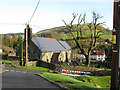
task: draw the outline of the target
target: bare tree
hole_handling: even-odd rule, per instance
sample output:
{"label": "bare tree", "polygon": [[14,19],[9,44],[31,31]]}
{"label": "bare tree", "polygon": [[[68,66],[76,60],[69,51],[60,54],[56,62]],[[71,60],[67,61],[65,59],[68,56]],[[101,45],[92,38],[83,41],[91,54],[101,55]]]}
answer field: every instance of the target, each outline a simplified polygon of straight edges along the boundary
{"label": "bare tree", "polygon": [[[69,30],[69,31],[73,38],[76,44],[76,45],[84,56],[86,57],[86,63],[89,68],[90,65],[90,56],[92,49],[94,49],[96,46],[96,42],[97,44],[98,38],[102,35],[101,31],[102,32],[101,30],[97,30],[97,27],[100,25],[104,24],[104,22],[100,23],[97,23],[99,19],[104,18],[98,14],[97,15],[94,11],[93,13],[92,22],[87,24],[86,23],[86,14],[83,15],[81,14],[80,13],[79,17],[78,14],[73,13],[73,18],[69,24],[68,24],[63,20],[62,20],[66,26],[66,29]],[[86,47],[84,47],[84,45],[80,43],[80,41],[83,37],[84,38],[83,32],[85,31],[83,30],[84,26],[85,26],[87,25],[89,32],[90,32],[88,36],[89,38],[87,42],[88,46]],[[76,20],[75,19],[79,20],[78,21],[77,25],[75,25],[72,23]],[[78,17],[78,19],[77,19],[77,15]],[[76,32],[76,34],[73,33]]]}

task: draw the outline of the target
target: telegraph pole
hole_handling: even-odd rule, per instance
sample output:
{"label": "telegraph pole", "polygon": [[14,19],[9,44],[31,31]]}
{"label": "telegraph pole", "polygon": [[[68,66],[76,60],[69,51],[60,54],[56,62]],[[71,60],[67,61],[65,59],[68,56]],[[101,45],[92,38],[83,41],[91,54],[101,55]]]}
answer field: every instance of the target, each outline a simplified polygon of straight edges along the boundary
{"label": "telegraph pole", "polygon": [[120,67],[119,62],[120,62],[119,60],[120,58],[119,57],[119,53],[120,49],[119,51],[120,45],[119,47],[120,43],[119,45],[120,41],[120,27],[119,29],[120,25],[119,26],[120,22],[120,7],[119,9],[120,5],[120,0],[114,0],[114,11],[113,26],[113,31],[112,36],[113,34],[112,48],[112,60],[111,75],[111,90],[119,90],[119,67],[120,69],[119,65]]}
{"label": "telegraph pole", "polygon": [[21,45],[22,50],[21,53],[22,51],[21,55],[22,53],[21,57],[22,63],[22,67],[24,62],[23,61],[23,41],[22,43],[22,47]]}
{"label": "telegraph pole", "polygon": [[25,56],[26,54],[25,59],[25,66],[27,66],[28,58],[28,31],[29,25],[27,23],[25,30],[26,37],[25,40],[25,44],[26,48],[25,46],[26,50],[25,53],[26,51]]}
{"label": "telegraph pole", "polygon": [[118,88],[120,85],[120,0],[119,0],[118,7],[119,5],[118,12],[119,17],[118,21],[119,19],[118,23],[119,21],[118,26],[118,32],[119,30],[118,34],[119,40],[118,38],[119,42],[118,44],[119,54],[118,52],[119,56],[119,61],[118,65],[119,69],[118,71],[119,75],[118,76],[119,81],[118,84]]}

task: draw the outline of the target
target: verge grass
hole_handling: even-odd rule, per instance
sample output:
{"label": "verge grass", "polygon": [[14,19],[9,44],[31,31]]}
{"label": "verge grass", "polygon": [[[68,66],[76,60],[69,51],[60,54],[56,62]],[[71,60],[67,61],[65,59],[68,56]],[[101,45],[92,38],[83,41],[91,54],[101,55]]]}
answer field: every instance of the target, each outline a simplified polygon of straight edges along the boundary
{"label": "verge grass", "polygon": [[95,90],[99,89],[93,84],[88,82],[83,82],[74,78],[66,76],[59,74],[45,72],[37,74],[47,79],[48,80],[58,84],[64,88],[71,89],[78,89],[85,90],[86,88],[91,90],[92,89],[97,89]]}
{"label": "verge grass", "polygon": [[75,79],[85,82],[93,83],[98,85],[102,88],[110,88],[110,84],[111,76],[90,76],[86,75],[82,75],[78,77]]}
{"label": "verge grass", "polygon": [[6,63],[4,64],[12,65],[12,62],[8,60],[1,60]]}
{"label": "verge grass", "polygon": [[18,68],[21,68],[33,70],[45,71],[49,72],[53,72],[54,71],[47,68],[41,67],[26,66],[17,66],[12,64],[12,61],[7,60],[3,60],[1,61],[5,62],[5,64]]}
{"label": "verge grass", "polygon": [[53,72],[53,71],[47,68],[42,67],[38,67],[26,66],[17,66],[17,68],[21,68],[33,70],[45,71],[49,72]]}

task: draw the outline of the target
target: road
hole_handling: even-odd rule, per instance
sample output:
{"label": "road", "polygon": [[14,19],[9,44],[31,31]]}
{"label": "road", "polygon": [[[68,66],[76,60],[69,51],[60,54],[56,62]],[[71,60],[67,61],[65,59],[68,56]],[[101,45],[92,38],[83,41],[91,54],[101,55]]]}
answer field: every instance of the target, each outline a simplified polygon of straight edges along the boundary
{"label": "road", "polygon": [[2,76],[2,88],[15,88],[13,89],[18,90],[20,88],[27,90],[25,89],[29,88],[31,90],[31,89],[33,90],[37,90],[35,89],[40,90],[45,88],[48,89],[57,89],[57,90],[61,88],[48,81],[39,76],[35,75],[38,73],[42,73],[39,71],[29,70],[25,69],[10,67],[11,66],[6,66],[5,71],[7,71],[3,73]]}

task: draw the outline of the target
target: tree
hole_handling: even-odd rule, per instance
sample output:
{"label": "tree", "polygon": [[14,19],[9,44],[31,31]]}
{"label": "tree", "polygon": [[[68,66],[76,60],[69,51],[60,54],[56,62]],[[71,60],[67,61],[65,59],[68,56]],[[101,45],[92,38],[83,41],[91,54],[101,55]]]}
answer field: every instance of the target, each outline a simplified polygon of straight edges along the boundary
{"label": "tree", "polygon": [[22,44],[23,40],[22,41],[22,37],[19,33],[18,38],[16,42],[13,47],[16,51]]}
{"label": "tree", "polygon": [[16,34],[14,34],[12,38],[11,47],[13,47],[16,43],[18,38]]}
{"label": "tree", "polygon": [[3,35],[2,41],[2,45],[8,46],[9,48],[10,44],[10,36],[5,34],[6,35]]}
{"label": "tree", "polygon": [[[89,68],[90,64],[90,56],[91,52],[96,46],[96,44],[99,38],[102,34],[101,35],[101,30],[97,30],[97,27],[103,24],[104,24],[104,22],[100,23],[97,23],[100,18],[101,20],[102,16],[99,16],[101,15],[95,13],[94,11],[93,13],[92,22],[87,24],[86,23],[86,19],[85,21],[86,17],[86,14],[83,15],[83,17],[81,13],[78,18],[78,22],[77,25],[73,25],[73,23],[77,17],[79,15],[74,13],[73,14],[73,18],[70,23],[71,24],[67,24],[64,20],[62,20],[66,26],[66,29],[69,30],[69,31],[73,38],[77,47],[78,47],[81,52],[86,58],[86,63]],[[86,42],[87,46],[88,47],[83,47],[85,46],[86,46],[86,45],[80,43],[80,40],[85,37],[84,36],[83,34],[85,34],[83,30],[83,26],[84,27],[87,25],[89,31],[89,35],[87,35],[89,39],[86,40]],[[76,33],[75,35],[74,33],[75,31]],[[74,29],[74,32],[73,31]]]}

